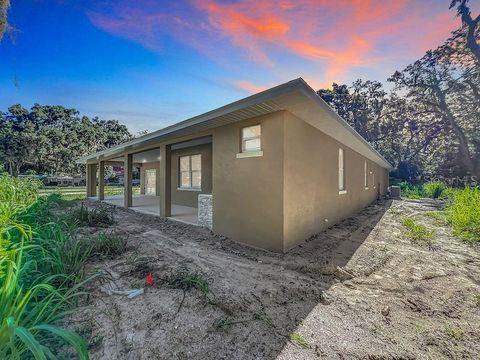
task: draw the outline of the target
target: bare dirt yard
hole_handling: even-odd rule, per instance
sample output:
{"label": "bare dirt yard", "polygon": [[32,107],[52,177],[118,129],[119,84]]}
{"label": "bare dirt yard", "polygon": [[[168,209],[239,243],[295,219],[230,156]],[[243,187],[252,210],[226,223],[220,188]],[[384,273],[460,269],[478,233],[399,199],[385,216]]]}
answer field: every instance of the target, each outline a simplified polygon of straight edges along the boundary
{"label": "bare dirt yard", "polygon": [[[208,230],[123,209],[115,209],[115,224],[106,229],[82,228],[83,233],[106,231],[128,237],[128,251],[112,260],[91,263],[91,270],[107,269],[109,276],[90,285],[87,308],[77,312],[72,320],[72,326],[88,338],[92,359],[429,359],[479,359],[480,350],[480,248],[465,243],[454,237],[446,224],[430,214],[441,206],[440,202],[424,200],[418,201],[383,200],[310,239],[287,254],[275,254],[250,248],[212,234]],[[411,243],[401,222],[405,215],[435,231],[432,242],[427,244]],[[149,272],[153,274],[155,283],[139,296],[129,300],[121,291],[142,287]],[[88,206],[99,206],[91,201]]]}

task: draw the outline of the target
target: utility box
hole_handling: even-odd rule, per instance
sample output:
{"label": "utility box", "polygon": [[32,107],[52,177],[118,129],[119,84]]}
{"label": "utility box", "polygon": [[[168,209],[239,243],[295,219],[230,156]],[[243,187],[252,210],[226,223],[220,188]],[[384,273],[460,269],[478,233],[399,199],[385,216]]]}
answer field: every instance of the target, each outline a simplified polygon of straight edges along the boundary
{"label": "utility box", "polygon": [[391,198],[397,198],[397,199],[401,197],[401,191],[399,186],[391,186],[390,189],[390,194]]}

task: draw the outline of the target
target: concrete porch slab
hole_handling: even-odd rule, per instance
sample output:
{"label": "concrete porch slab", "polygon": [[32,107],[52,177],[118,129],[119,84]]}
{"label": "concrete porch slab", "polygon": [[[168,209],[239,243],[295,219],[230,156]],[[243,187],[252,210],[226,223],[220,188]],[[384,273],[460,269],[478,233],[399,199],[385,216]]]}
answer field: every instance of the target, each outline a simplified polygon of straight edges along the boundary
{"label": "concrete porch slab", "polygon": [[[133,195],[133,206],[128,209],[130,209],[142,213],[159,216],[160,211],[159,207],[160,199],[158,196],[135,194],[137,195]],[[194,225],[198,225],[198,212],[197,208],[189,207],[175,204],[171,204],[171,210],[172,216],[168,218],[170,219]],[[123,195],[112,195],[105,198],[104,202],[110,204],[117,206],[124,206],[124,199]],[[98,200],[98,197],[88,197],[92,200]]]}

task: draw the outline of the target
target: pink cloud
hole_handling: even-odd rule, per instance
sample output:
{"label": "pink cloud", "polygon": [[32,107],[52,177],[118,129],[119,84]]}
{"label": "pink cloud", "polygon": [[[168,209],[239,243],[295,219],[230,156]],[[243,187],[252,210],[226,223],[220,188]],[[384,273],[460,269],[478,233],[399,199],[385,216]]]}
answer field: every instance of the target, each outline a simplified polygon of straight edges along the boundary
{"label": "pink cloud", "polygon": [[[162,39],[168,36],[218,61],[241,61],[256,64],[276,74],[290,73],[292,69],[282,63],[285,57],[295,57],[310,62],[318,68],[316,76],[322,76],[321,83],[347,81],[357,68],[378,68],[399,60],[410,61],[422,55],[425,50],[438,46],[460,22],[453,11],[449,11],[447,3],[434,0],[419,1],[415,0],[289,0],[243,0],[225,2],[218,0],[192,0],[187,4],[180,5],[149,0],[140,0],[133,2],[119,0],[104,8],[89,13],[90,20],[98,27],[108,32],[139,43],[154,51],[164,51]],[[258,86],[240,79],[236,86],[249,92]],[[297,69],[296,74],[304,75],[301,69]]]}

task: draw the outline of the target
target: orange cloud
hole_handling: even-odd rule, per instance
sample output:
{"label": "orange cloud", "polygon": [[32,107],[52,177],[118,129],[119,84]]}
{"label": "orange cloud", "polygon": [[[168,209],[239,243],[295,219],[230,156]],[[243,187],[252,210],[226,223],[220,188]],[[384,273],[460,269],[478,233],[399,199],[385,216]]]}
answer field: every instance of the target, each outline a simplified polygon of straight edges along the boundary
{"label": "orange cloud", "polygon": [[[196,49],[217,61],[243,66],[258,65],[282,80],[299,76],[322,78],[319,83],[348,81],[358,69],[381,69],[396,63],[405,64],[422,55],[425,50],[439,45],[460,22],[453,11],[448,11],[448,4],[435,0],[261,0],[240,0],[227,2],[219,0],[191,0],[190,5],[148,0],[128,1],[121,0],[110,3],[109,11],[99,11],[88,14],[93,23],[104,30],[140,43],[144,46],[155,51],[163,51],[162,39],[167,36]],[[249,91],[258,86],[246,80],[236,81],[236,87]],[[297,58],[299,66],[295,69],[293,58]],[[387,74],[397,69],[388,67]],[[304,74],[306,66],[311,73]]]}
{"label": "orange cloud", "polygon": [[237,81],[233,81],[233,85],[237,88],[241,90],[245,91],[249,93],[256,93],[260,92],[269,88],[269,86],[259,85],[254,83],[247,80],[235,80]]}

